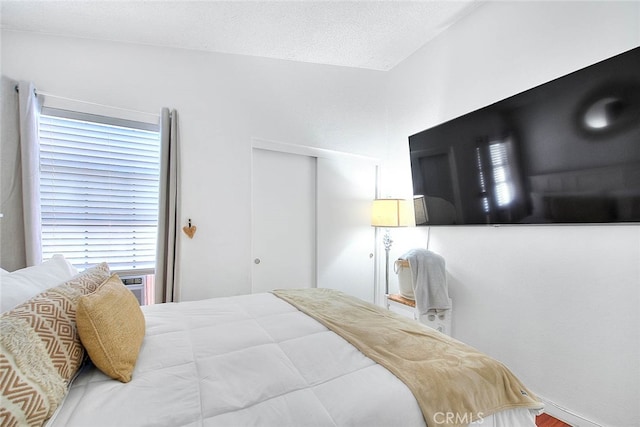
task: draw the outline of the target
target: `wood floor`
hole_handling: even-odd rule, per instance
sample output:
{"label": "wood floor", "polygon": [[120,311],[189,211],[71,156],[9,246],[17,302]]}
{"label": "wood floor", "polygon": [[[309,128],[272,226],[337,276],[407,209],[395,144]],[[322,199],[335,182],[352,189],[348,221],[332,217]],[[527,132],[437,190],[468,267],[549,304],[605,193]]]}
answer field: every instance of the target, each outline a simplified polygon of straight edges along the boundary
{"label": "wood floor", "polygon": [[536,427],[571,427],[570,425],[565,423],[546,414],[543,414],[536,417]]}

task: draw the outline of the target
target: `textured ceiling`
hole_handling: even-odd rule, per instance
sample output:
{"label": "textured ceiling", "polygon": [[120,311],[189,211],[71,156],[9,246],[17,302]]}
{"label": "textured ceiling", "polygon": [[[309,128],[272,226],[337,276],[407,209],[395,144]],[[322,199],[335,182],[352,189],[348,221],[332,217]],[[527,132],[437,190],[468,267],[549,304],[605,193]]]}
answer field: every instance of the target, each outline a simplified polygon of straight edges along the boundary
{"label": "textured ceiling", "polygon": [[1,27],[5,29],[77,37],[265,57],[380,70],[389,70],[461,17],[478,7],[482,0],[416,1],[155,1],[2,1]]}

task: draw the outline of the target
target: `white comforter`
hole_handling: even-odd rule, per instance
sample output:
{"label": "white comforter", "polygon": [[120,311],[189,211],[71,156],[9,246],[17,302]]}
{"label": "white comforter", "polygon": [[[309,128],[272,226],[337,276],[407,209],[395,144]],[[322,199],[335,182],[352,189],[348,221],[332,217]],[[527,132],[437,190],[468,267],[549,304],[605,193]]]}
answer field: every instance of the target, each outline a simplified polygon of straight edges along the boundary
{"label": "white comforter", "polygon": [[[133,426],[313,426],[425,426],[422,414],[409,389],[391,373],[365,356],[344,340],[295,308],[271,294],[252,295],[143,307],[147,323],[147,332],[131,382],[126,384],[110,379],[93,367],[86,368],[74,382],[64,403],[49,422],[48,426]],[[505,426],[534,425],[530,414],[525,410],[503,414],[503,424],[498,416],[484,420],[483,426],[501,425]]]}

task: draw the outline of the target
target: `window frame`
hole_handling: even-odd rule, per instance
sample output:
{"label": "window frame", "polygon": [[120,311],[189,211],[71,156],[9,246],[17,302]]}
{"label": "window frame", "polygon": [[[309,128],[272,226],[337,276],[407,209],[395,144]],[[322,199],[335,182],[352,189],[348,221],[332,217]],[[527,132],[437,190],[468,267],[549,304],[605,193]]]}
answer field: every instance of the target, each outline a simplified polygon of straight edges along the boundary
{"label": "window frame", "polygon": [[[159,123],[154,124],[146,122],[126,119],[118,117],[107,116],[46,106],[42,108],[40,115],[50,117],[54,119],[65,119],[93,123],[98,125],[113,126],[137,130],[147,132],[153,132],[157,138],[157,180],[158,190],[155,201],[156,209],[160,200],[160,190],[161,170],[160,166],[161,158],[161,131]],[[137,268],[121,268],[115,267],[111,269],[121,275],[149,275],[155,273],[155,267],[148,267],[150,262],[146,260],[147,267]],[[153,265],[158,256],[156,252],[158,235],[157,231],[158,223],[158,212],[156,212],[155,219],[154,248]],[[96,263],[86,262],[82,264],[75,262],[74,265],[81,270],[90,267]],[[45,236],[48,232],[42,229],[43,250],[43,258],[51,254],[46,253],[45,244]],[[43,184],[42,179],[42,160],[40,160],[40,178],[39,187],[42,191]],[[43,126],[39,123],[38,128],[39,135],[43,130]],[[41,194],[41,199],[40,204],[42,209],[44,205]],[[39,148],[39,155],[42,155],[42,148]],[[41,212],[43,227],[45,222]],[[128,254],[134,251],[122,251]],[[80,258],[75,256],[74,261]]]}

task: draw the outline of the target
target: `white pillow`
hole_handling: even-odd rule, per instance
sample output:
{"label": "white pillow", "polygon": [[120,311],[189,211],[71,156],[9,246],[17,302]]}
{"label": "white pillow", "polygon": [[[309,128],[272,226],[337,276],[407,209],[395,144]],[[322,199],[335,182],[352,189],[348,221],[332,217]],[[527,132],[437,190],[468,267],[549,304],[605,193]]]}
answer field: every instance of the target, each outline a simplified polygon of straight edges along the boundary
{"label": "white pillow", "polygon": [[58,285],[66,281],[77,274],[78,270],[74,267],[61,255],[57,254],[50,259],[36,266],[28,267],[9,273],[3,272],[0,276],[0,312],[4,312],[9,310],[38,294],[50,288]]}

